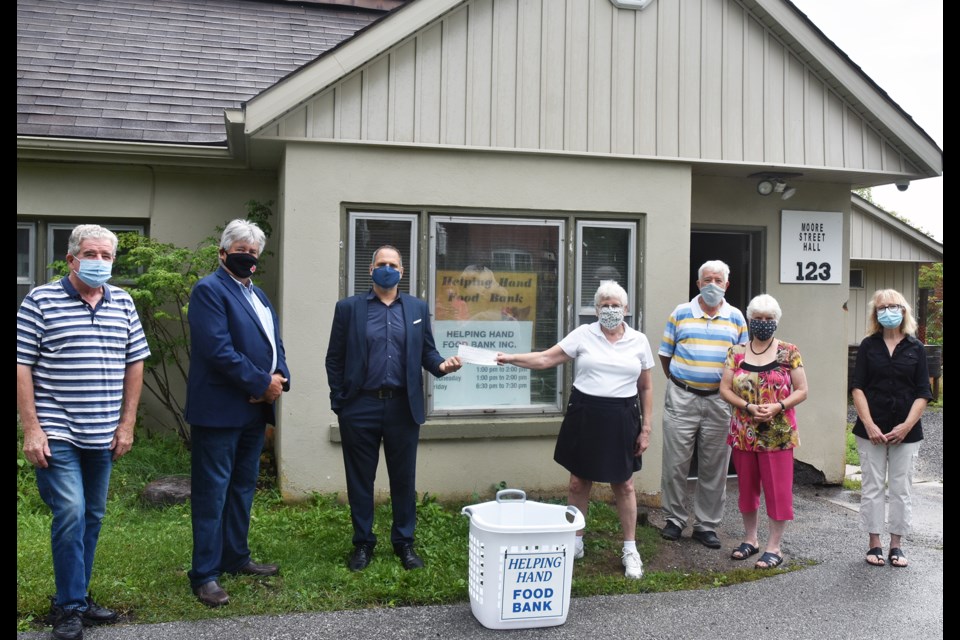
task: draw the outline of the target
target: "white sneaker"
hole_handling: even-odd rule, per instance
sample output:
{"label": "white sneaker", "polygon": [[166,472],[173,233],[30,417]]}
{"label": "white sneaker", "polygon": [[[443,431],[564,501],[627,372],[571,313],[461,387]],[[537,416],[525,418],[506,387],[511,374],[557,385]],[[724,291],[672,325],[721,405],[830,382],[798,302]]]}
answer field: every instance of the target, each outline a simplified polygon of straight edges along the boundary
{"label": "white sneaker", "polygon": [[639,553],[636,551],[624,549],[622,555],[622,563],[625,568],[625,577],[633,579],[640,579],[643,575],[643,564]]}
{"label": "white sneaker", "polygon": [[579,560],[583,558],[585,553],[583,539],[581,536],[577,536],[576,539],[574,554],[574,559]]}

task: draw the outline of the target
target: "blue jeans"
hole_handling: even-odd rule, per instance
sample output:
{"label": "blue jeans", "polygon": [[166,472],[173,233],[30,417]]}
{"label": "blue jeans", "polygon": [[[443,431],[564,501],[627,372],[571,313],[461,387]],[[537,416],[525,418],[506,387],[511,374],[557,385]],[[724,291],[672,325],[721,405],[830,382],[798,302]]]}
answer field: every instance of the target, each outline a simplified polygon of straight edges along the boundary
{"label": "blue jeans", "polygon": [[51,439],[48,443],[51,453],[47,469],[36,468],[36,479],[40,496],[52,511],[51,542],[56,588],[55,605],[65,608],[85,609],[97,543],[105,510],[112,463],[112,452],[108,449],[82,449],[66,441]]}
{"label": "blue jeans", "polygon": [[235,572],[250,561],[248,538],[251,510],[259,472],[259,463],[265,436],[265,424],[261,423],[246,427],[222,428],[191,426],[192,444],[191,501],[193,538],[192,568],[188,574],[193,587],[215,580],[223,573]]}

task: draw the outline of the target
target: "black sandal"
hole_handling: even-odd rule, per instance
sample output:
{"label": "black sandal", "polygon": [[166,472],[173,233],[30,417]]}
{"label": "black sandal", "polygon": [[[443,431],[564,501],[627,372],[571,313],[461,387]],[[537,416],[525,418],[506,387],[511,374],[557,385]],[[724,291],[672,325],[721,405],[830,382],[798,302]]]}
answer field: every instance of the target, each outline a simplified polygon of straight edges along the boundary
{"label": "black sandal", "polygon": [[[885,561],[884,559],[882,547],[873,547],[868,550],[865,560],[868,565],[872,566],[881,567],[885,565]],[[871,562],[871,557],[875,558],[878,562]]]}
{"label": "black sandal", "polygon": [[[890,549],[888,556],[891,566],[897,568],[906,568],[908,565],[907,559],[901,548],[898,547]],[[905,564],[898,564],[902,562]]]}
{"label": "black sandal", "polygon": [[736,560],[745,560],[759,552],[759,548],[747,542],[743,542],[731,552],[731,559]]}

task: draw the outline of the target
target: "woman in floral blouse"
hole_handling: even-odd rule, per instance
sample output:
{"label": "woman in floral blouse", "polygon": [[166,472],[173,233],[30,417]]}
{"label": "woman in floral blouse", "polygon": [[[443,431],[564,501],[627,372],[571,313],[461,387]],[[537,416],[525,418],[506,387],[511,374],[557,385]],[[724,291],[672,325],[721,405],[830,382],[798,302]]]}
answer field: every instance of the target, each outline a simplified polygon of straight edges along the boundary
{"label": "woman in floral blouse", "polygon": [[787,521],[793,520],[793,449],[799,445],[795,409],[807,396],[807,385],[800,353],[794,345],[777,339],[774,335],[782,314],[779,304],[771,295],[762,294],[750,301],[746,313],[751,337],[747,344],[729,348],[719,394],[734,408],[728,441],[733,448],[733,460],[738,475],[739,505],[745,528],[744,541],[730,554],[734,560],[743,560],[759,553],[758,518],[761,488],[764,494],[769,524],[769,535],[764,552],[754,566],[761,569],[775,568],[784,562],[780,545]]}

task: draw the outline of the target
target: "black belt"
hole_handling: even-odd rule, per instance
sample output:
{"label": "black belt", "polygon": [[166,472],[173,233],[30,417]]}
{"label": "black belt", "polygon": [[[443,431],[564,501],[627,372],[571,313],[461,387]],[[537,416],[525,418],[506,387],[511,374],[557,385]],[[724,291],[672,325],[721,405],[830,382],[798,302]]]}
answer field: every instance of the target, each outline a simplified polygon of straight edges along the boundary
{"label": "black belt", "polygon": [[362,395],[383,400],[404,397],[406,397],[406,388],[380,388],[378,389],[361,389],[359,394]]}
{"label": "black belt", "polygon": [[677,386],[696,395],[705,397],[715,395],[718,393],[718,389],[707,390],[691,387],[682,382],[672,375],[670,375],[670,380]]}

